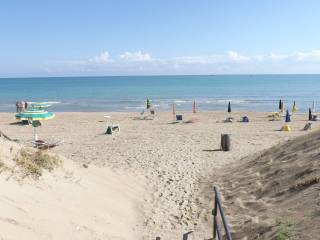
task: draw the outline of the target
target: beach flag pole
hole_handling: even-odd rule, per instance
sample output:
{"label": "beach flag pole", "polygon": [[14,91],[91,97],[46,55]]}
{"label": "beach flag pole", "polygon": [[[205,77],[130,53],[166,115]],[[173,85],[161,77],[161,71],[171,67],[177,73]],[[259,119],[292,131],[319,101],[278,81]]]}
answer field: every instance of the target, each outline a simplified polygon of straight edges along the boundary
{"label": "beach flag pole", "polygon": [[175,103],[173,103],[172,106],[172,113],[174,117],[176,114],[176,110]]}
{"label": "beach flag pole", "polygon": [[312,112],[315,113],[316,111],[316,106],[315,101],[313,101],[312,108]]}
{"label": "beach flag pole", "polygon": [[194,99],[193,106],[193,112],[195,115],[196,111],[196,103]]}

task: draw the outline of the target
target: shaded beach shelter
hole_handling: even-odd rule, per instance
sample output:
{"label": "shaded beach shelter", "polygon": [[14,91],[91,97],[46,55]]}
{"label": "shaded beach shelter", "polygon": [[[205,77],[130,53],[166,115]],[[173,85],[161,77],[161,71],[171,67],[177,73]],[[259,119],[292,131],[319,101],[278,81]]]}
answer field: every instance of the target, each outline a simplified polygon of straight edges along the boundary
{"label": "shaded beach shelter", "polygon": [[285,122],[291,122],[291,120],[289,110],[286,111]]}
{"label": "shaded beach shelter", "polygon": [[36,129],[36,127],[41,126],[41,122],[40,121],[44,120],[48,120],[54,118],[55,116],[55,114],[54,113],[43,110],[42,109],[30,108],[23,112],[19,113],[15,115],[16,119],[23,121],[25,121],[32,122],[32,123],[34,130],[34,140],[37,140]]}
{"label": "shaded beach shelter", "polygon": [[297,112],[298,109],[296,105],[296,104],[295,100],[293,103],[292,112]]}
{"label": "shaded beach shelter", "polygon": [[312,115],[312,111],[310,107],[309,110],[309,118],[308,116],[309,121],[311,121],[313,116]]}
{"label": "shaded beach shelter", "polygon": [[231,104],[229,100],[228,105],[228,113],[231,113]]}
{"label": "shaded beach shelter", "polygon": [[147,109],[150,109],[151,107],[151,103],[149,99],[147,99],[146,106]]}

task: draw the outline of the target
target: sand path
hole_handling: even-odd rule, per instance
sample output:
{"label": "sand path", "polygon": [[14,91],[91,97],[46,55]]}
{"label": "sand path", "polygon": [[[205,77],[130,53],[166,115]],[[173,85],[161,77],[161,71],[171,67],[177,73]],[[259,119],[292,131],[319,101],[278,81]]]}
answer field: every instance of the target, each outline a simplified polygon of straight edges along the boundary
{"label": "sand path", "polygon": [[[190,230],[194,230],[197,237],[210,237],[210,232],[212,200],[204,191],[208,192],[218,180],[213,177],[220,168],[251,154],[302,134],[306,116],[296,115],[292,124],[293,131],[289,133],[277,131],[282,126],[283,122],[271,122],[267,120],[266,113],[248,113],[251,123],[224,123],[220,122],[229,114],[218,112],[207,112],[194,114],[184,114],[184,120],[194,120],[194,123],[183,123],[171,124],[173,119],[171,113],[161,113],[153,120],[134,120],[139,114],[131,113],[110,113],[112,121],[121,125],[121,132],[112,136],[103,135],[106,123],[104,117],[105,113],[58,113],[56,118],[45,123],[38,131],[38,135],[45,139],[64,139],[64,144],[52,150],[70,159],[80,167],[84,162],[89,165],[107,169],[122,174],[127,173],[138,182],[144,182],[146,185],[140,196],[143,207],[143,216],[136,231],[141,232],[144,238],[149,239],[159,235],[165,239],[172,239]],[[21,139],[27,144],[33,136],[31,127],[11,125],[7,124],[13,121],[12,115],[6,114],[0,114],[0,128],[13,138]],[[219,146],[221,133],[227,133],[232,134],[232,152],[225,152],[215,151]],[[237,121],[244,113],[232,113]]]}

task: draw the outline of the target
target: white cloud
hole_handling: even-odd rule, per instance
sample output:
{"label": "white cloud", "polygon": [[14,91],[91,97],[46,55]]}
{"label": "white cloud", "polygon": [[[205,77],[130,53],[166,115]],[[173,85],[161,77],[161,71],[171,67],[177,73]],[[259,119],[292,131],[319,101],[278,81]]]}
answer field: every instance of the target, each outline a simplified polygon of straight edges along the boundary
{"label": "white cloud", "polygon": [[122,54],[119,55],[119,57],[120,59],[125,61],[140,62],[151,61],[152,59],[149,53],[144,53],[140,51],[136,51],[138,52],[126,52]]}
{"label": "white cloud", "polygon": [[94,63],[102,64],[107,63],[113,62],[113,60],[110,56],[109,52],[107,51],[105,51],[100,54],[89,59],[89,62]]}
{"label": "white cloud", "polygon": [[114,75],[129,74],[215,74],[236,74],[275,73],[320,73],[320,50],[316,50],[305,52],[299,51],[283,54],[273,52],[262,54],[247,54],[229,50],[220,54],[211,54],[200,56],[181,56],[165,58],[154,58],[148,53],[140,51],[134,52],[125,52],[113,58],[107,50],[93,57],[86,60],[76,60],[61,62],[54,67],[49,66],[51,73],[56,69],[58,73],[65,72],[95,74],[110,74]]}
{"label": "white cloud", "polygon": [[245,61],[251,60],[251,58],[247,56],[241,55],[238,53],[234,51],[229,51],[227,52],[227,56],[230,60],[235,61],[240,61],[238,62]]}
{"label": "white cloud", "polygon": [[294,52],[292,55],[296,60],[301,61],[307,60],[310,61],[310,60],[313,61],[320,61],[320,50],[312,50],[314,51],[306,52]]}

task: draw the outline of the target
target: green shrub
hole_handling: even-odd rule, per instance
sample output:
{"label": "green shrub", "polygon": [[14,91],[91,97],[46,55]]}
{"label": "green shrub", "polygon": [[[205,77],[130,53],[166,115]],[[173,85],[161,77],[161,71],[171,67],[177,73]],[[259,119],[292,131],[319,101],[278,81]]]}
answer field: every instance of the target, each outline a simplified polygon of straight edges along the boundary
{"label": "green shrub", "polygon": [[278,231],[277,231],[275,240],[286,240],[290,239],[290,238],[293,234],[294,226],[294,222],[289,219],[277,219],[276,222],[277,225],[279,225]]}

